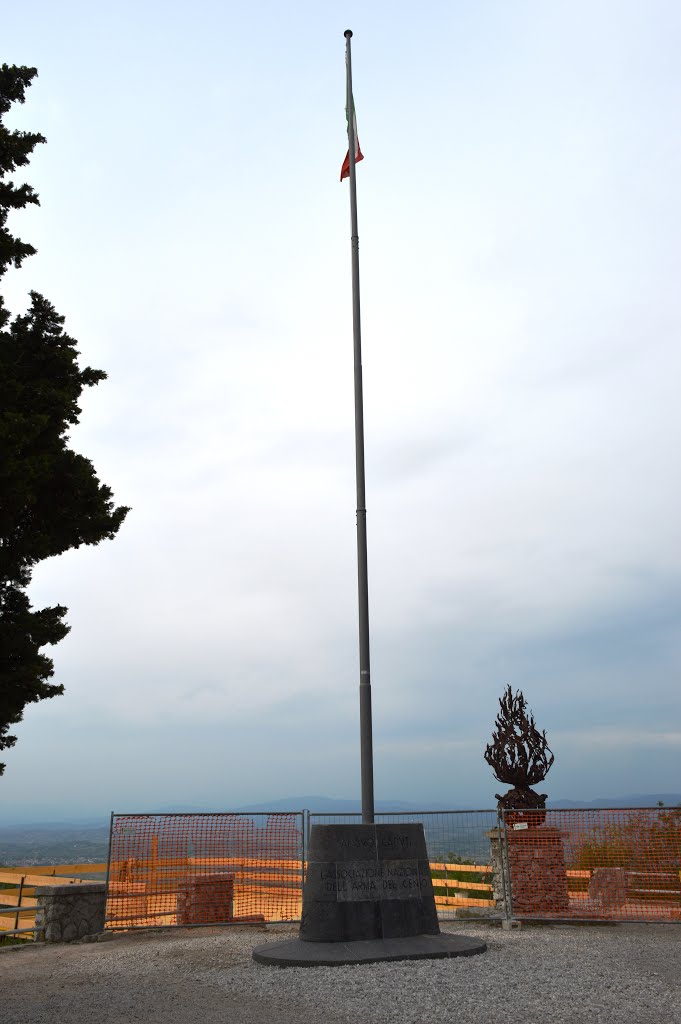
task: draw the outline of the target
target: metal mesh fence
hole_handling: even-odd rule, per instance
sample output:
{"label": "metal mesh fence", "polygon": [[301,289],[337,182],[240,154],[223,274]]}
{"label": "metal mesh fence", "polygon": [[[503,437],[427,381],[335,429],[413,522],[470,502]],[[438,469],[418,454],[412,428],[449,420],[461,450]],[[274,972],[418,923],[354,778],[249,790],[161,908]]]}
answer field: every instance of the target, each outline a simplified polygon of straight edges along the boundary
{"label": "metal mesh fence", "polygon": [[509,870],[512,913],[516,917],[608,920],[681,921],[681,808],[635,808],[631,809],[586,809],[504,812],[504,828]]}
{"label": "metal mesh fence", "polygon": [[[498,834],[498,818],[496,810],[474,810],[470,811],[404,812],[375,813],[375,823],[423,823],[439,919],[446,920],[464,916],[468,918],[504,916],[503,892],[504,888],[501,866],[493,856],[493,846],[489,838]],[[361,823],[361,814],[339,814],[309,813],[308,828],[314,824]]]}
{"label": "metal mesh fence", "polygon": [[303,813],[112,815],[108,878],[107,927],[126,928],[171,925],[199,925],[261,921],[292,921],[300,919],[303,863]]}
{"label": "metal mesh fence", "polygon": [[[681,808],[506,811],[500,820],[496,810],[376,813],[376,823],[423,823],[437,908],[440,919],[502,917],[593,920],[681,921]],[[305,847],[311,824],[361,822],[360,814],[291,813],[112,815],[106,924],[112,928],[300,920]]]}

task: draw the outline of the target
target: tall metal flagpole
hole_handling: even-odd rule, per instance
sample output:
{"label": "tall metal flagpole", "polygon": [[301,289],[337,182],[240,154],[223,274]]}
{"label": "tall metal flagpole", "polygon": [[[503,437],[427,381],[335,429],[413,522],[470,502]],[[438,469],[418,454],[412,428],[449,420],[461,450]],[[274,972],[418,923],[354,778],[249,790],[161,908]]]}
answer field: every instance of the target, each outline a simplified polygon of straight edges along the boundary
{"label": "tall metal flagpole", "polygon": [[351,228],[354,365],[355,433],[357,516],[358,595],[359,601],[360,709],[361,789],[363,823],[374,823],[373,755],[368,604],[367,542],[366,522],[363,408],[359,265],[359,247],[356,188],[355,133],[351,61],[351,30],[346,30],[347,105]]}

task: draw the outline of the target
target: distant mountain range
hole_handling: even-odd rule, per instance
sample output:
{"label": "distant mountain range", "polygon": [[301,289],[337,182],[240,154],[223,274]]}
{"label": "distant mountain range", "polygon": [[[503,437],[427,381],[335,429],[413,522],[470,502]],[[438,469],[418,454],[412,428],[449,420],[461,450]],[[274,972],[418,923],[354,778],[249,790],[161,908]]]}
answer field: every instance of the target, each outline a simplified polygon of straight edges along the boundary
{"label": "distant mountain range", "polygon": [[[139,813],[159,814],[168,813],[273,813],[294,812],[306,809],[312,812],[330,814],[361,813],[361,801],[356,798],[331,798],[321,795],[297,795],[284,798],[237,806],[176,803],[139,809]],[[18,831],[25,829],[45,831],[62,831],[66,829],[78,832],[89,827],[108,828],[109,815],[84,815],[35,812],[35,818],[14,809],[0,813],[0,837],[9,830]],[[588,800],[570,800],[566,799],[548,800],[547,807],[555,809],[621,807],[655,807],[661,802],[666,806],[681,805],[681,792],[672,793],[630,794],[618,797],[600,797]],[[394,799],[376,799],[376,812],[389,813],[414,813],[420,811],[436,811],[494,809],[495,804],[492,799],[485,804],[461,804],[447,805],[442,801],[425,801],[417,802]]]}
{"label": "distant mountain range", "polygon": [[[304,809],[326,814],[361,813],[361,802],[356,799],[340,799],[321,796],[297,796],[260,804],[246,805],[235,810],[245,813],[258,813],[292,811]],[[569,800],[548,800],[547,807],[557,809],[610,807],[614,808],[631,807],[646,807],[657,806],[660,801],[666,806],[675,806],[681,804],[681,793],[627,795],[616,798],[597,798],[589,801]],[[428,802],[415,803],[397,800],[377,800],[375,806],[376,812],[388,813],[430,811],[494,809],[495,805],[492,800],[484,809],[472,804],[445,807],[441,801],[436,803]]]}
{"label": "distant mountain range", "polygon": [[[65,863],[97,863],[106,861],[108,854],[109,823],[108,819],[54,822],[0,824],[0,865],[31,865]],[[150,809],[147,813],[200,813],[233,811],[246,814],[263,814],[307,810],[328,815],[361,813],[360,800],[332,798],[319,795],[302,795],[232,808],[204,806],[171,805]],[[598,798],[587,801],[571,800],[548,801],[548,807],[556,809],[654,807],[661,802],[666,806],[681,806],[681,793],[656,793],[652,794],[632,794],[615,798]],[[413,814],[422,811],[475,810],[474,806],[445,808],[442,803],[416,803],[399,800],[377,800],[376,812]],[[486,809],[493,810],[491,803]]]}

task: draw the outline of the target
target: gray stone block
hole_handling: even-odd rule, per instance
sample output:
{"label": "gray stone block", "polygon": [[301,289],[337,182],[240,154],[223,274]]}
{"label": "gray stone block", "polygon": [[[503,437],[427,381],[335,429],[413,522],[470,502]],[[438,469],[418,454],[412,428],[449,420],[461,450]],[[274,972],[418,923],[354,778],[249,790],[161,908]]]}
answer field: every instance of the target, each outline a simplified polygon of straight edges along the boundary
{"label": "gray stone block", "polygon": [[343,934],[345,930],[345,923],[344,906],[340,903],[313,899],[304,897],[301,917],[300,934],[304,941],[325,942],[337,941],[339,934]]}
{"label": "gray stone block", "polygon": [[382,938],[380,907],[379,901],[363,901],[342,904],[343,936],[343,941],[352,941],[370,938]]}
{"label": "gray stone block", "polygon": [[423,828],[420,824],[398,825],[313,825],[310,840],[310,858],[304,887],[300,937],[303,942],[343,942],[368,939],[399,938],[422,934],[437,935],[439,930]]}
{"label": "gray stone block", "polygon": [[400,938],[422,934],[422,913],[420,903],[414,900],[406,901],[390,901],[386,900],[380,904],[381,922],[381,938]]}
{"label": "gray stone block", "polygon": [[311,862],[307,862],[304,886],[304,895],[307,891],[312,898],[320,901],[337,902],[336,879],[337,875],[335,862]]}
{"label": "gray stone block", "polygon": [[412,860],[427,859],[427,852],[423,827],[419,824],[379,824],[375,825],[379,860]]}
{"label": "gray stone block", "polygon": [[43,885],[36,888],[37,905],[36,910],[36,930],[41,931],[45,942],[72,942],[103,932],[105,924],[106,896],[106,884],[96,883]]}
{"label": "gray stone block", "polygon": [[429,861],[427,858],[419,861],[419,874],[421,882],[421,902],[423,917],[423,934],[437,934],[439,930],[438,920]]}
{"label": "gray stone block", "polygon": [[376,836],[376,825],[341,825],[331,824],[313,826],[311,831],[308,856],[310,861],[329,861],[338,862],[362,859],[377,859]]}

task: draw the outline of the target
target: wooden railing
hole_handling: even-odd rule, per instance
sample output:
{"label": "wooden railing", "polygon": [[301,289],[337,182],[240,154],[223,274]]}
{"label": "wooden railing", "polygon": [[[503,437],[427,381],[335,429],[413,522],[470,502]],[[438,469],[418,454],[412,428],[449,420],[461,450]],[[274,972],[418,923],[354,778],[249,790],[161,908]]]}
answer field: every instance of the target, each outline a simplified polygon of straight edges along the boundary
{"label": "wooden railing", "polygon": [[[486,907],[487,908],[494,906],[492,885],[487,881],[452,878],[448,875],[475,874],[486,878],[493,871],[489,865],[457,864],[431,862],[430,865],[435,896],[436,907],[448,909]],[[444,894],[437,891],[444,888]],[[472,897],[467,893],[476,893]]]}
{"label": "wooden railing", "polygon": [[[258,858],[160,858],[156,855],[148,860],[133,859],[112,863],[110,867],[108,927],[123,927],[146,922],[153,924],[174,924],[177,916],[165,908],[160,893],[173,892],[199,869],[231,869],[235,885],[235,900],[238,906],[239,895],[260,887],[270,907],[277,905],[277,896],[289,906],[296,892],[302,901],[302,868],[299,860],[270,860]],[[0,868],[0,934],[21,934],[27,938],[32,938],[36,904],[35,887],[53,880],[67,885],[91,880],[88,876],[105,874],[108,865],[101,863]],[[450,910],[459,907],[493,907],[491,884],[474,879],[459,879],[456,875],[475,874],[486,876],[492,869],[486,865],[467,865],[432,862],[431,866],[436,906]],[[140,901],[144,901],[145,911],[140,917]],[[298,917],[301,908],[296,900]]]}
{"label": "wooden railing", "polygon": [[[263,912],[259,919],[277,920],[278,907],[285,907],[289,920],[299,920],[302,900],[302,867],[300,861],[251,858],[200,858],[166,859],[153,856],[148,860],[134,859],[111,863],[110,870],[107,926],[117,929],[148,924],[176,925],[175,898],[183,884],[212,870],[225,869],[234,878],[234,920],[247,919],[249,906],[261,899]],[[75,885],[106,873],[107,864],[80,864],[0,868],[0,935],[15,934],[28,939],[34,937],[37,886],[53,882]],[[430,862],[436,907],[444,912],[464,908],[490,908],[494,906],[490,865]],[[681,876],[675,873],[628,872],[628,903],[644,909],[652,904],[679,905],[681,914]],[[571,903],[586,901],[592,872],[586,869],[565,871]]]}
{"label": "wooden railing", "polygon": [[[627,902],[642,904],[665,904],[672,907],[677,904],[681,912],[681,871],[634,871],[626,870],[627,886]],[[566,870],[568,882],[568,895],[571,900],[582,901],[589,899],[589,884],[592,877],[592,871],[588,869]]]}

